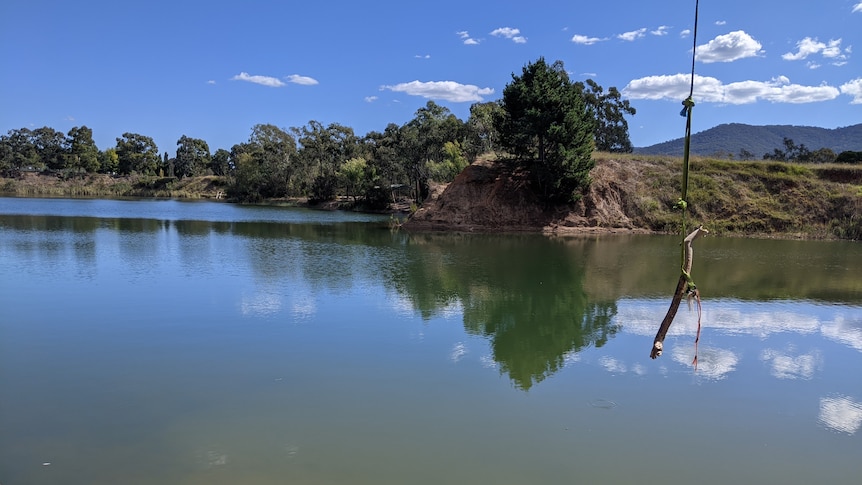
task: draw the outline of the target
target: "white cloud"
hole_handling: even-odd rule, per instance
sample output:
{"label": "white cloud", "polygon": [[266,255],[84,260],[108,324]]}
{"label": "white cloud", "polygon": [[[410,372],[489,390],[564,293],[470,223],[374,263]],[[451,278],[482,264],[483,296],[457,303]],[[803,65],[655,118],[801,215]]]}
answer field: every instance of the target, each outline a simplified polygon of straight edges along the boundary
{"label": "white cloud", "polygon": [[241,73],[231,78],[231,80],[237,80],[249,82],[266,86],[271,87],[282,87],[286,84],[277,78],[268,76],[255,75],[251,75],[245,72],[241,72]]}
{"label": "white cloud", "polygon": [[376,96],[368,96],[364,98],[366,102],[371,103],[377,100],[379,98]]}
{"label": "white cloud", "polygon": [[717,36],[706,44],[697,46],[696,53],[697,60],[704,63],[723,62],[731,62],[739,59],[761,55],[763,53],[761,44],[745,32],[740,30]]}
{"label": "white cloud", "polygon": [[[732,104],[749,104],[761,100],[776,103],[788,103],[797,104],[832,100],[842,92],[830,85],[808,86],[792,84],[787,77],[781,76],[768,81],[757,81],[749,80],[725,84],[716,78],[696,75],[695,80],[695,101]],[[623,94],[632,99],[657,99],[680,100],[687,96],[690,88],[690,78],[688,74],[677,74],[673,75],[650,76],[630,81],[623,90]]]}
{"label": "white cloud", "polygon": [[719,20],[715,22],[715,25],[720,26],[726,25],[727,22],[723,20]]}
{"label": "white cloud", "polygon": [[853,6],[852,11],[852,13],[862,12],[862,2],[860,2]]}
{"label": "white cloud", "polygon": [[646,27],[637,30],[623,33],[616,36],[619,39],[626,41],[633,41],[640,38],[644,37],[647,31]]}
{"label": "white cloud", "polygon": [[691,35],[691,30],[687,29],[685,29],[680,32],[680,36],[681,38],[685,38]]}
{"label": "white cloud", "polygon": [[463,38],[463,43],[466,45],[478,45],[481,41],[471,38],[468,32],[469,31],[460,31],[455,33],[458,35],[462,40]]}
{"label": "white cloud", "polygon": [[487,96],[494,93],[494,88],[480,88],[474,85],[468,85],[462,84],[452,81],[441,81],[421,82],[416,80],[408,83],[402,83],[395,85],[385,85],[380,88],[383,90],[388,90],[431,99],[436,99],[454,102],[475,102],[483,100],[483,96]]}
{"label": "white cloud", "polygon": [[835,396],[837,397],[821,398],[820,403],[820,412],[818,418],[822,424],[832,429],[852,435],[862,426],[862,403],[856,402],[847,396]]}
{"label": "white cloud", "polygon": [[208,79],[207,84],[211,85],[215,85],[216,83],[216,81],[214,80],[209,80]]}
{"label": "white cloud", "polygon": [[[835,39],[831,40],[827,43],[820,42],[815,38],[807,37],[797,42],[797,52],[793,53],[789,52],[782,55],[782,58],[789,61],[802,60],[814,55],[820,54],[825,58],[833,60],[831,64],[839,66],[846,64],[847,57],[851,50],[850,46],[842,51],[841,45],[842,39]],[[817,63],[810,62],[809,67],[819,66]]]}
{"label": "white cloud", "polygon": [[418,59],[430,59],[430,54],[420,55],[416,54],[418,55],[413,56]]}
{"label": "white cloud", "polygon": [[659,26],[656,30],[650,31],[650,34],[657,36],[666,36],[670,27],[664,25],[660,26]]}
{"label": "white cloud", "polygon": [[296,84],[305,85],[315,85],[319,84],[317,80],[310,77],[294,74],[286,77],[289,82]]}
{"label": "white cloud", "polygon": [[503,28],[498,28],[489,33],[490,35],[507,38],[512,40],[516,43],[526,43],[527,39],[520,35],[520,30],[516,28],[506,27],[501,27]]}
{"label": "white cloud", "polygon": [[590,37],[583,35],[577,34],[572,37],[571,42],[584,45],[591,45],[600,42],[608,39],[594,37]]}
{"label": "white cloud", "polygon": [[862,104],[862,78],[858,78],[845,83],[840,86],[841,93],[854,97],[850,104]]}

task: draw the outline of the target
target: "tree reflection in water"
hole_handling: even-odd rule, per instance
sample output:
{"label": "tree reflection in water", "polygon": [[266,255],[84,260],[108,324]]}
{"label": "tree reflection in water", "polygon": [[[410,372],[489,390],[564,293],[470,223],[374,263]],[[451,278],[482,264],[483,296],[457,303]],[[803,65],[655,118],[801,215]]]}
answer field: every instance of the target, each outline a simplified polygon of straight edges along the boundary
{"label": "tree reflection in water", "polygon": [[568,245],[564,242],[533,235],[499,237],[491,235],[464,235],[460,236],[424,234],[411,237],[407,243],[407,261],[390,276],[398,291],[406,296],[427,319],[443,308],[458,304],[463,308],[464,328],[470,333],[487,337],[490,341],[493,358],[518,388],[526,390],[561,369],[568,355],[590,345],[601,347],[619,330],[612,322],[617,309],[614,300],[603,302],[591,301],[584,289],[585,263],[587,256],[583,250],[592,246]]}

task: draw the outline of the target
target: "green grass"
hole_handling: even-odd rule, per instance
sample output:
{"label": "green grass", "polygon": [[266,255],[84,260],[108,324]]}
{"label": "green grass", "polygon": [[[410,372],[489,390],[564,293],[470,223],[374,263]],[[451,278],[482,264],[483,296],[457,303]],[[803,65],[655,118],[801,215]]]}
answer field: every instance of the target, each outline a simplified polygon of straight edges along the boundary
{"label": "green grass", "polygon": [[[721,235],[794,236],[814,238],[862,239],[862,167],[854,165],[814,165],[777,162],[716,160],[704,157],[691,157],[689,169],[688,202],[688,227],[703,223],[713,233]],[[663,232],[679,232],[682,220],[682,213],[673,207],[681,193],[682,157],[642,156],[631,154],[596,154],[595,160],[623,162],[635,166],[640,177],[634,189],[639,214],[633,214],[636,225]]]}

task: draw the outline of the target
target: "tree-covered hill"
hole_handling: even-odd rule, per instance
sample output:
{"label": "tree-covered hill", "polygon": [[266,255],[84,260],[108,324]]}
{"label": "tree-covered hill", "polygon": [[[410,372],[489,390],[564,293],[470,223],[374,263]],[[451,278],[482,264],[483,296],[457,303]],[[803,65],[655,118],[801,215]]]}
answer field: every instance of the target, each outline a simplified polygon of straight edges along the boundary
{"label": "tree-covered hill", "polygon": [[[758,126],[736,123],[720,125],[692,135],[691,144],[691,152],[698,155],[728,157],[762,159],[764,154],[772,153],[774,149],[784,147],[783,138],[791,139],[797,145],[804,145],[811,151],[826,147],[837,154],[846,151],[862,151],[862,123],[842,128],[830,129],[808,126],[774,125]],[[679,156],[683,153],[684,137],[647,147],[635,148],[634,152],[640,154]],[[748,156],[739,157],[747,152]]]}

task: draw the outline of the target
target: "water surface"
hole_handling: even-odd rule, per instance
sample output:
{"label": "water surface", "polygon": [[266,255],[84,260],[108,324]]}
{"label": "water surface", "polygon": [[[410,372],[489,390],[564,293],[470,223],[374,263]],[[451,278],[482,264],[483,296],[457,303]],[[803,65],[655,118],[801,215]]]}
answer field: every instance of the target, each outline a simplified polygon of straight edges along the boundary
{"label": "water surface", "polygon": [[691,367],[698,314],[683,307],[669,333],[664,356],[650,361],[648,353],[678,277],[679,238],[659,236],[553,238],[531,235],[412,234],[389,230],[386,217],[204,202],[31,199],[0,198],[0,483],[54,484],[509,483],[856,483],[862,474],[862,247],[857,243],[707,238],[696,242],[693,276],[704,297],[698,369]]}

